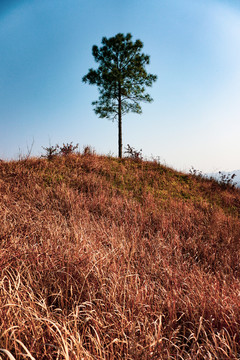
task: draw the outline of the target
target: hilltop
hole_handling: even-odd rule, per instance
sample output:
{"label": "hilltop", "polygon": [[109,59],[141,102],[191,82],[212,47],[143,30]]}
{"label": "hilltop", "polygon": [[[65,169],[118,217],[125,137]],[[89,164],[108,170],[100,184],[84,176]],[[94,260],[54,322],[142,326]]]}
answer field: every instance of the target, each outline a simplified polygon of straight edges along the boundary
{"label": "hilltop", "polygon": [[58,156],[51,160],[35,158],[20,161],[0,162],[0,261],[1,275],[0,282],[0,354],[10,359],[95,359],[190,359],[240,359],[240,245],[240,190],[200,176],[181,173],[155,162],[130,159],[119,159],[91,154]]}

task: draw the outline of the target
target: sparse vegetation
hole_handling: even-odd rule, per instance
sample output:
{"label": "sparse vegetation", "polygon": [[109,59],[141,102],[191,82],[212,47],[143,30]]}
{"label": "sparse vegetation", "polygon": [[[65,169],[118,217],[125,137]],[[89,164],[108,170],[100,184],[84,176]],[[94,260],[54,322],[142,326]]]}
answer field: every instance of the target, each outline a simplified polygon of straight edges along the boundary
{"label": "sparse vegetation", "polygon": [[234,178],[236,177],[236,174],[224,173],[220,171],[219,172],[219,177],[220,175],[219,182],[220,184],[224,186],[230,186],[234,187],[238,184],[234,182]]}
{"label": "sparse vegetation", "polygon": [[170,359],[199,360],[240,359],[240,246],[240,190],[229,186],[224,188],[217,181],[177,172],[156,162],[134,161],[129,158],[120,159],[91,155],[54,156],[50,162],[45,158],[30,158],[26,161],[0,162],[0,269],[0,359],[73,360],[131,359],[135,360]]}
{"label": "sparse vegetation", "polygon": [[192,166],[189,171],[189,175],[190,174],[196,177],[201,178],[205,178],[203,177],[207,178],[206,177],[202,172],[202,171],[196,169]]}
{"label": "sparse vegetation", "polygon": [[72,141],[71,143],[63,143],[62,147],[57,144],[54,146],[49,145],[49,147],[41,147],[45,150],[45,154],[41,156],[49,160],[53,160],[56,156],[60,155],[61,156],[66,156],[73,155],[78,147],[79,145],[80,144],[73,145]]}
{"label": "sparse vegetation", "polygon": [[132,159],[137,160],[143,160],[142,151],[142,149],[138,150],[137,150],[129,145],[128,143],[126,149],[125,147],[125,152],[123,153],[128,154],[126,155]]}
{"label": "sparse vegetation", "polygon": [[64,156],[68,156],[73,154],[76,150],[78,148],[79,144],[73,145],[72,141],[71,143],[69,143],[63,144],[60,148],[59,146],[60,151],[59,154]]}
{"label": "sparse vegetation", "polygon": [[41,156],[46,159],[51,160],[58,155],[58,153],[59,145],[50,145],[47,147],[41,147],[45,150],[45,154]]}
{"label": "sparse vegetation", "polygon": [[87,156],[88,155],[93,155],[95,154],[95,150],[89,145],[85,145],[87,146],[84,146],[83,151],[83,155]]}

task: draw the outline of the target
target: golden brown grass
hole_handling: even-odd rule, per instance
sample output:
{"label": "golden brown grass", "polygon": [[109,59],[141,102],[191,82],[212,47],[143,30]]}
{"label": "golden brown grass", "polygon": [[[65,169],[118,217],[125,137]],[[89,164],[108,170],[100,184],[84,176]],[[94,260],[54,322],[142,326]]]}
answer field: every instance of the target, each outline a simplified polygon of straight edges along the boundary
{"label": "golden brown grass", "polygon": [[58,157],[52,161],[41,159],[0,163],[0,350],[0,359],[64,359],[68,360],[127,359],[240,359],[240,246],[240,190],[221,186],[214,181],[183,174],[153,162],[137,162],[91,155],[66,157]]}

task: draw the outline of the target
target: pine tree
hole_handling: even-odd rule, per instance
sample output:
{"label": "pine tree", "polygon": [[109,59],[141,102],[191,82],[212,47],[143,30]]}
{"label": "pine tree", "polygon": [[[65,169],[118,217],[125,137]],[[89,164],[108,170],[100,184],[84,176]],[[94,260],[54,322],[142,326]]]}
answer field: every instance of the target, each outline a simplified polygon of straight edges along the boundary
{"label": "pine tree", "polygon": [[95,113],[101,118],[107,118],[112,120],[117,119],[118,123],[118,152],[119,158],[122,158],[122,116],[129,112],[141,114],[142,110],[139,102],[151,102],[153,99],[145,91],[145,86],[152,86],[152,83],[157,80],[157,75],[148,74],[145,69],[145,65],[149,65],[150,57],[142,53],[143,43],[139,40],[132,42],[132,35],[129,33],[125,35],[120,33],[115,36],[108,39],[105,37],[102,38],[102,47],[98,48],[95,44],[92,48],[92,54],[95,60],[99,65],[98,69],[89,69],[89,73],[82,78],[83,82],[97,85],[99,90],[100,95],[98,100],[92,103]]}

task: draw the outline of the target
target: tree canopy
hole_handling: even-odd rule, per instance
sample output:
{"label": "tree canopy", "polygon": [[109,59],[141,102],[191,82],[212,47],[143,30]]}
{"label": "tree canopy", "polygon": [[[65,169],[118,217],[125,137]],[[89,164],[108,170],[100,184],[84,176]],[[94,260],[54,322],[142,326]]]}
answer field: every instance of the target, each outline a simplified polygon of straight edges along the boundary
{"label": "tree canopy", "polygon": [[118,152],[120,159],[122,156],[122,116],[129,112],[141,114],[142,110],[139,102],[151,102],[153,99],[145,91],[145,86],[152,86],[152,83],[157,80],[157,75],[148,74],[144,66],[150,63],[150,57],[141,52],[143,44],[139,39],[132,43],[132,36],[129,32],[125,35],[120,33],[115,36],[108,39],[105,37],[102,38],[102,48],[95,45],[92,48],[92,54],[96,62],[99,63],[99,67],[95,70],[91,68],[83,78],[83,82],[91,84],[97,85],[100,94],[98,100],[92,103],[95,113],[101,118],[107,118],[113,120],[118,119]]}

